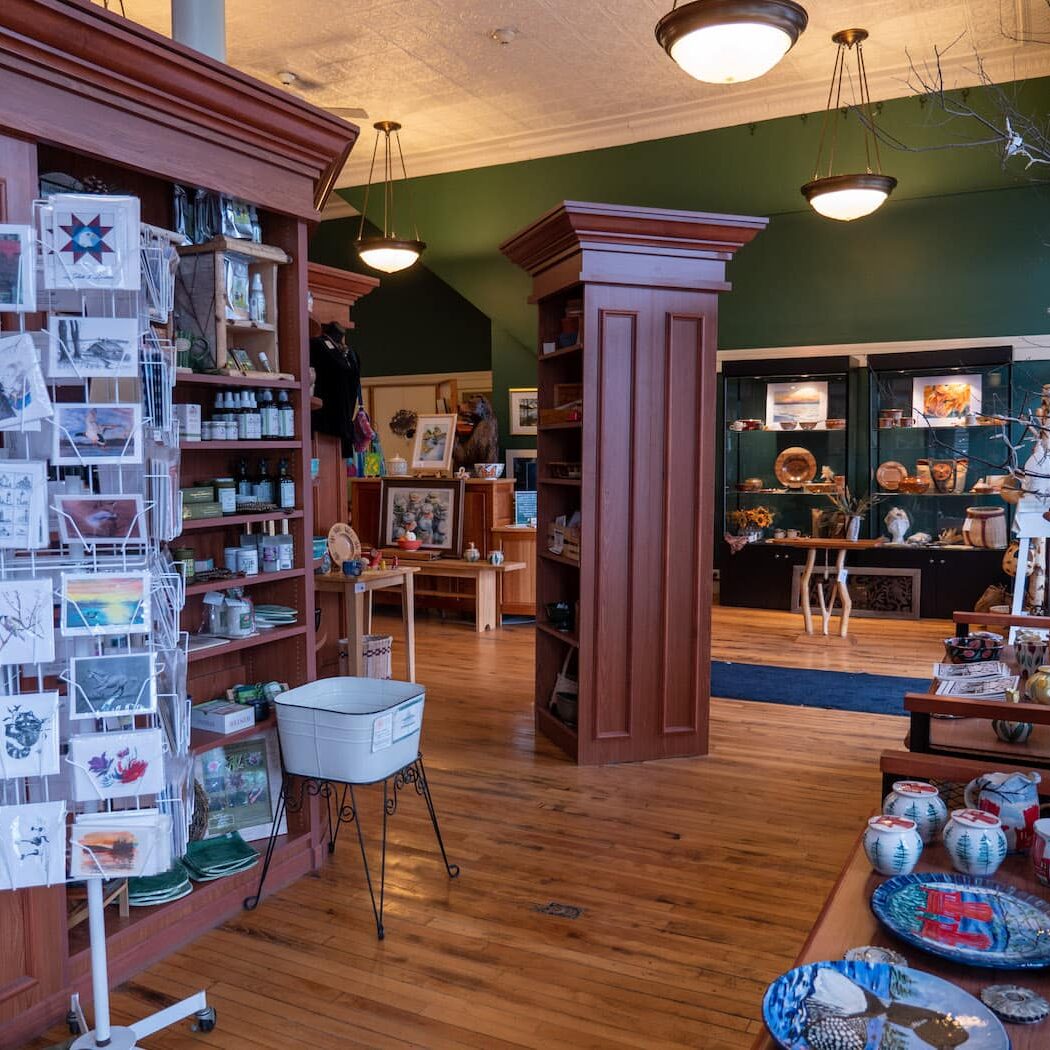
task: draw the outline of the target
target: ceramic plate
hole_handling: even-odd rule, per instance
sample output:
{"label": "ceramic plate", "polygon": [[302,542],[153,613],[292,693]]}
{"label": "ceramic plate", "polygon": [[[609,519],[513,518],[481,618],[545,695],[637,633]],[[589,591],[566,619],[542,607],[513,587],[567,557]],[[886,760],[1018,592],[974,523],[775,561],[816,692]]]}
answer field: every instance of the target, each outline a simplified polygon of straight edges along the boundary
{"label": "ceramic plate", "polygon": [[900,938],[931,953],[963,964],[1002,969],[1026,969],[1050,966],[1050,906],[1043,899],[991,880],[946,873],[920,873],[894,877],[881,884],[872,895],[871,906],[877,918]]}
{"label": "ceramic plate", "polygon": [[344,561],[359,558],[361,551],[361,546],[357,535],[351,527],[344,523],[336,523],[329,531],[327,540],[329,553],[333,562],[337,567],[341,567]]}
{"label": "ceramic plate", "polygon": [[908,475],[908,470],[898,461],[886,461],[879,466],[876,472],[876,479],[883,490],[896,492],[901,480]]}
{"label": "ceramic plate", "polygon": [[817,469],[816,461],[812,453],[807,449],[800,447],[794,446],[786,449],[778,455],[774,467],[774,471],[777,478],[781,483],[790,487],[798,487],[812,481],[816,475]]}
{"label": "ceramic plate", "polygon": [[763,1018],[774,1040],[788,1050],[865,1050],[872,1047],[890,1047],[911,1050],[965,1046],[965,1050],[1009,1050],[1010,1042],[1000,1021],[984,1004],[948,981],[917,970],[880,963],[829,961],[805,965],[787,972],[770,985],[763,1000]]}

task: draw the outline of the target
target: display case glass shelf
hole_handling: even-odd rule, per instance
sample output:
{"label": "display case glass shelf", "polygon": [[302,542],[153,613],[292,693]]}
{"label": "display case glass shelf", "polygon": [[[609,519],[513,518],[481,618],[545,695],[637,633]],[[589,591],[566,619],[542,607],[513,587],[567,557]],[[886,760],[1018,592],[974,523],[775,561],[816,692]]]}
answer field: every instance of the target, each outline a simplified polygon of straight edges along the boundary
{"label": "display case glass shelf", "polygon": [[[724,367],[723,531],[738,534],[747,527],[738,513],[764,505],[773,513],[773,527],[810,533],[821,528],[822,515],[835,513],[826,489],[844,483],[849,462],[850,437],[847,425],[849,386],[848,358],[827,358],[727,363]],[[823,484],[825,491],[812,490]]]}

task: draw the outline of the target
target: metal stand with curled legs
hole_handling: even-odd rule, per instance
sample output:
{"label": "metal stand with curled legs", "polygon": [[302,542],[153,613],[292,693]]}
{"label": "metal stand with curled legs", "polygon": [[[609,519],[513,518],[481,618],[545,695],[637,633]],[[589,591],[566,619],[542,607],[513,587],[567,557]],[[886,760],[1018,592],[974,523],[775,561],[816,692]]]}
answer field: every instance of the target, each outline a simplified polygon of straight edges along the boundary
{"label": "metal stand with curled legs", "polygon": [[410,785],[414,786],[416,794],[423,798],[427,808],[448,877],[455,880],[460,874],[459,866],[449,863],[426,775],[422,754],[418,753],[416,759],[382,780],[383,789],[382,840],[378,901],[372,877],[354,791],[367,784],[299,777],[285,776],[265,854],[256,893],[243,901],[244,909],[252,910],[258,905],[274,851],[280,825],[285,813],[298,813],[309,798],[318,797],[324,800],[328,817],[328,853],[334,853],[340,827],[344,824],[354,824],[372,905],[378,940],[384,939],[383,913],[384,903],[388,821],[397,811],[400,791]]}

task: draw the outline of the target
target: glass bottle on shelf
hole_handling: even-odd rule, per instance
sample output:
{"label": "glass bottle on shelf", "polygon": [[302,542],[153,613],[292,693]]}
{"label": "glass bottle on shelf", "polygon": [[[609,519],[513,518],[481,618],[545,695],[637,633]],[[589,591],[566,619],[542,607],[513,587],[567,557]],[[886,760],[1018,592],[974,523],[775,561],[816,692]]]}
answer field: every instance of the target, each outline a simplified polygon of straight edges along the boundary
{"label": "glass bottle on shelf", "polygon": [[238,466],[237,485],[237,496],[248,497],[254,495],[254,485],[249,476],[248,471],[247,459],[241,459]]}
{"label": "glass bottle on shelf", "polygon": [[278,396],[278,403],[280,420],[280,424],[279,428],[281,437],[293,438],[295,433],[294,410],[288,398],[287,391],[281,390]]}
{"label": "glass bottle on shelf", "polygon": [[266,322],[266,300],[261,278],[261,274],[257,273],[253,275],[249,300],[249,317],[251,321],[262,324]]}
{"label": "glass bottle on shelf", "polygon": [[287,460],[282,458],[279,463],[278,472],[279,505],[281,509],[290,510],[295,508],[296,500],[294,480],[288,472],[288,465]]}
{"label": "glass bottle on shelf", "polygon": [[261,414],[253,391],[247,391],[248,409],[248,425],[247,427],[249,440],[258,440],[262,438]]}
{"label": "glass bottle on shelf", "polygon": [[258,502],[270,504],[275,503],[274,481],[269,472],[267,459],[261,459],[259,465],[259,472],[255,485],[255,495]]}
{"label": "glass bottle on shelf", "polygon": [[243,393],[240,395],[234,395],[235,401],[235,406],[234,413],[238,440],[246,440],[248,431],[247,404]]}
{"label": "glass bottle on shelf", "polygon": [[264,439],[280,437],[280,423],[279,412],[273,398],[273,392],[268,388],[264,388],[260,394],[261,434]]}

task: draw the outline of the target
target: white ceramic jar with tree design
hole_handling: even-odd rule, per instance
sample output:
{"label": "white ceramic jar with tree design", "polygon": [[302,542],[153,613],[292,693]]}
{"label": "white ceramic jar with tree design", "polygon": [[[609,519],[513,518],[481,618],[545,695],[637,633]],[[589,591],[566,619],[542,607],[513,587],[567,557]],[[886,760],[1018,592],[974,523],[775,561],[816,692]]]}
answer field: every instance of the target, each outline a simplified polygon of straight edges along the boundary
{"label": "white ceramic jar with tree design", "polygon": [[948,810],[936,787],[926,782],[901,780],[894,783],[892,790],[883,800],[883,813],[898,816],[906,817],[915,821],[920,836],[925,845],[938,840],[942,831],[948,820]]}
{"label": "white ceramic jar with tree design", "polygon": [[1007,854],[1007,838],[998,817],[983,810],[971,809],[954,810],[943,834],[944,845],[956,870],[964,874],[974,876],[989,876],[995,873]]}
{"label": "white ceramic jar with tree design", "polygon": [[915,821],[909,818],[886,814],[882,814],[869,819],[863,840],[865,852],[874,870],[880,874],[890,876],[908,874],[914,869],[922,852],[923,843]]}

